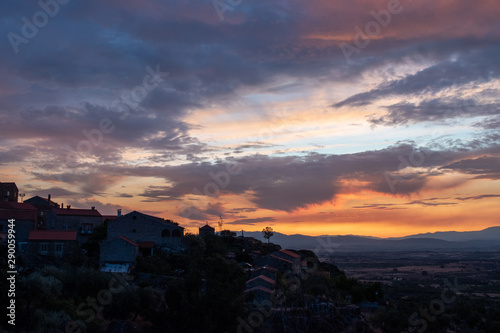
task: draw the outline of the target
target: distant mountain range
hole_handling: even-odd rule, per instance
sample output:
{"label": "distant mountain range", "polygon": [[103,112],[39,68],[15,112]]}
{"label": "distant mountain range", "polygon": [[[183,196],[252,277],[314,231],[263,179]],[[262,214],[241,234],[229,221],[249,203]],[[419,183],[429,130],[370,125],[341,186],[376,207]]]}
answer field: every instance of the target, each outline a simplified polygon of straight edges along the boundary
{"label": "distant mountain range", "polygon": [[[290,249],[307,249],[312,250],[318,253],[330,252],[391,251],[445,251],[458,252],[489,251],[500,251],[500,226],[495,226],[480,231],[458,232],[454,231],[419,234],[396,238],[381,238],[365,236],[347,235],[321,236],[308,236],[299,234],[291,235],[287,235],[276,232],[271,238],[271,242],[278,244],[283,248]],[[254,238],[265,241],[261,232],[245,232],[245,236]]]}

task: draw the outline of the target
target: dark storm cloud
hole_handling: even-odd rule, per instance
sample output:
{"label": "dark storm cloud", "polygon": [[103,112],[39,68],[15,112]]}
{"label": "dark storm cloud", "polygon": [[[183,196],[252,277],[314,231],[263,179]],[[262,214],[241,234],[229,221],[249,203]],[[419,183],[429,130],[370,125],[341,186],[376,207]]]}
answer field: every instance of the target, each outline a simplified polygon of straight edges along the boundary
{"label": "dark storm cloud", "polygon": [[373,204],[364,204],[361,206],[354,206],[351,208],[358,209],[368,209],[387,210],[391,210],[404,209],[402,208],[397,208],[393,206],[397,206],[395,204],[385,203],[380,204],[376,203],[371,203]]}
{"label": "dark storm cloud", "polygon": [[[399,143],[386,149],[342,155],[318,155],[274,157],[260,155],[209,163],[196,155],[212,149],[191,135],[192,125],[184,120],[185,116],[200,109],[238,98],[235,93],[239,89],[261,87],[287,77],[304,83],[309,78],[322,85],[346,81],[355,82],[368,72],[422,59],[433,64],[415,74],[384,83],[372,90],[349,97],[334,106],[365,105],[391,95],[412,96],[476,82],[487,82],[498,78],[500,49],[496,35],[498,16],[496,2],[487,2],[487,6],[478,6],[473,2],[459,3],[452,12],[445,8],[437,12],[431,3],[418,6],[430,6],[394,18],[389,29],[402,32],[402,36],[374,39],[357,57],[352,65],[347,66],[338,44],[353,37],[353,25],[362,25],[372,19],[365,1],[301,1],[245,2],[220,23],[211,1],[153,1],[111,0],[102,2],[90,1],[73,1],[60,8],[60,12],[27,43],[19,45],[19,54],[14,53],[7,38],[2,39],[0,70],[4,84],[0,84],[0,138],[8,142],[0,152],[0,163],[17,162],[44,155],[39,166],[54,173],[33,170],[32,175],[43,181],[63,181],[80,188],[84,194],[101,194],[124,177],[159,177],[171,185],[146,188],[140,196],[150,201],[176,201],[198,192],[205,196],[205,187],[226,169],[227,161],[242,166],[241,174],[232,175],[226,186],[220,186],[220,195],[248,194],[259,208],[288,211],[334,200],[338,194],[346,191],[342,182],[355,179],[366,184],[366,189],[388,194],[409,195],[423,189],[432,173],[421,172],[408,175],[392,191],[387,182],[386,172],[399,172],[400,156],[408,157],[415,147]],[[435,100],[415,105],[392,105],[385,116],[375,121],[385,124],[440,120],[446,107],[458,101]],[[440,150],[426,156],[424,168],[442,167],[441,172],[451,169],[484,177],[492,175],[486,164],[462,169],[474,153]],[[103,118],[109,118],[115,127],[87,156],[96,161],[79,160],[74,170],[63,170],[68,154],[64,146],[76,150],[79,143],[87,138],[81,131],[96,129]],[[20,33],[23,16],[30,18],[40,9],[35,1],[6,0],[2,3],[1,36],[11,32]],[[118,107],[112,103],[142,83],[148,67],[157,68],[170,74],[134,107]],[[155,162],[167,162],[179,156],[192,163],[166,167],[126,164],[121,157],[130,148],[153,151],[158,154],[150,158]],[[485,17],[472,28],[454,31],[452,36],[425,36],[424,32],[442,23],[454,27],[463,23],[464,13],[473,17]],[[205,221],[223,208],[206,206],[194,218]],[[41,148],[37,151],[29,146],[11,144],[22,138]],[[372,1],[374,11],[388,6],[385,1]],[[283,89],[296,89],[294,83],[267,91],[274,94]],[[489,40],[478,40],[478,35],[488,32]],[[240,146],[237,150],[259,148],[251,145]],[[487,125],[494,130],[496,121]]]}
{"label": "dark storm cloud", "polygon": [[383,83],[376,88],[369,91],[357,94],[350,97],[333,105],[336,108],[349,105],[354,106],[362,106],[370,104],[377,100],[394,95],[405,95],[414,96],[418,94],[435,93],[454,86],[459,87],[472,82],[488,82],[499,77],[499,72],[500,66],[497,60],[500,55],[500,47],[497,45],[484,47],[483,49],[474,49],[468,52],[464,51],[458,55],[458,59],[445,59],[414,74],[408,75],[401,79]]}
{"label": "dark storm cloud", "polygon": [[498,117],[492,117],[488,119],[486,119],[481,122],[474,124],[474,127],[481,128],[488,130],[498,130],[500,127],[500,116],[496,116]]}
{"label": "dark storm cloud", "polygon": [[[194,163],[177,166],[124,168],[108,165],[100,168],[103,174],[142,177],[154,177],[163,178],[173,185],[150,188],[141,195],[151,200],[165,201],[182,199],[185,195],[195,195],[214,198],[223,195],[251,194],[251,200],[260,208],[273,210],[290,211],[330,201],[334,202],[338,194],[358,190],[343,184],[352,180],[365,183],[362,188],[393,195],[409,195],[420,192],[427,184],[430,178],[445,171],[448,166],[480,152],[446,151],[427,151],[424,160],[420,166],[427,171],[402,174],[393,190],[387,178],[387,172],[398,174],[401,169],[400,157],[408,158],[417,151],[413,145],[401,144],[384,149],[344,155],[326,155],[314,154],[303,156],[272,157],[257,155],[211,163]],[[228,166],[241,168],[241,172],[227,177]],[[413,202],[412,204],[431,205],[440,204],[430,201]],[[488,175],[489,170],[477,170],[477,175]],[[442,167],[441,171],[435,170]]]}
{"label": "dark storm cloud", "polygon": [[150,186],[145,189],[145,190],[140,196],[148,198],[148,199],[142,201],[151,202],[157,201],[174,200],[178,200],[177,195],[178,194],[173,191],[172,191],[171,187],[163,186]]}
{"label": "dark storm cloud", "polygon": [[482,195],[467,197],[458,197],[455,199],[463,201],[472,200],[479,200],[489,198],[496,198],[500,197],[500,195],[494,194],[484,194],[486,195]]}
{"label": "dark storm cloud", "polygon": [[403,206],[412,205],[431,206],[444,206],[455,205],[458,203],[452,202],[444,202],[439,200],[445,200],[450,198],[423,198],[425,199],[416,200],[404,203],[396,203],[398,204],[390,203],[372,203],[364,204],[361,206],[355,206],[351,208],[358,209],[371,209],[388,210],[403,209],[407,209]]}
{"label": "dark storm cloud", "polygon": [[240,219],[230,222],[226,223],[229,224],[248,225],[254,225],[258,223],[265,222],[272,222],[276,221],[276,218],[274,217],[263,217],[259,218],[250,218]]}
{"label": "dark storm cloud", "polygon": [[[77,198],[81,194],[76,192],[75,192],[59,187],[51,187],[46,189],[36,188],[29,188],[29,193],[33,195],[38,195],[42,197],[47,198],[50,193],[51,197],[51,201],[52,200],[61,204],[61,198],[67,198],[69,197],[73,199]],[[24,192],[26,190],[24,190],[20,188],[20,192]]]}
{"label": "dark storm cloud", "polygon": [[431,202],[424,200],[414,200],[416,201],[412,201],[405,204],[408,205],[414,205],[431,206],[442,206],[455,205],[458,203],[446,202]]}
{"label": "dark storm cloud", "polygon": [[472,117],[493,115],[500,114],[500,104],[486,104],[480,105],[475,99],[465,99],[437,98],[431,100],[423,101],[418,104],[408,103],[403,102],[386,107],[388,111],[386,115],[379,117],[372,117],[368,120],[374,125],[383,125],[390,126],[403,125],[409,123],[413,123],[435,121],[461,117]]}
{"label": "dark storm cloud", "polygon": [[[376,96],[392,93],[410,93],[416,88],[436,84],[441,87],[443,80],[457,83],[482,75],[488,80],[490,76],[482,70],[488,66],[495,76],[495,48],[482,45],[473,40],[446,41],[429,45],[423,42],[398,48],[382,39],[378,45],[375,40],[366,52],[366,60],[346,67],[337,44],[302,37],[311,33],[330,32],[332,27],[341,31],[352,31],[352,20],[363,22],[370,17],[362,5],[356,2],[341,12],[321,1],[307,3],[283,1],[263,4],[244,4],[234,13],[236,21],[219,21],[211,2],[193,1],[171,1],[167,4],[154,1],[137,2],[133,1],[113,2],[73,2],[61,7],[59,13],[26,45],[20,45],[20,53],[5,52],[1,70],[5,81],[24,87],[1,102],[7,107],[14,107],[13,116],[29,107],[36,111],[51,107],[61,109],[89,104],[94,106],[101,115],[112,101],[142,82],[146,67],[161,64],[162,70],[171,73],[163,86],[149,93],[140,106],[155,114],[155,123],[177,128],[181,117],[187,110],[199,108],[219,97],[230,94],[242,86],[253,86],[272,81],[278,74],[299,78],[313,77],[329,80],[359,77],[364,71],[417,54],[435,57],[442,62],[411,77],[390,83],[373,91]],[[21,17],[28,17],[40,8],[32,3],[20,4],[9,0],[5,18],[0,26],[3,31],[17,31],[22,27]],[[87,127],[92,115],[84,114],[80,117],[42,122],[39,129],[47,128],[55,139],[66,140],[68,135],[60,131],[50,131],[56,126],[67,128],[67,132],[78,132]],[[133,119],[135,126],[123,124],[121,134],[151,128],[151,114],[137,114]],[[178,143],[160,139],[155,141],[141,140],[140,145],[151,144],[159,148],[169,146],[179,150]],[[16,124],[18,128],[23,126],[32,135],[45,135],[28,124]],[[444,60],[452,51],[461,54],[457,61]],[[320,7],[324,7],[331,16],[327,21]],[[476,49],[465,53],[472,44]],[[408,14],[418,19],[420,13]],[[386,3],[373,4],[374,9]]]}
{"label": "dark storm cloud", "polygon": [[484,156],[486,157],[481,157],[469,159],[465,159],[452,163],[443,166],[441,169],[447,169],[451,170],[458,171],[465,174],[477,175],[476,178],[493,179],[500,179],[500,157],[496,156]]}
{"label": "dark storm cloud", "polygon": [[36,151],[36,148],[31,146],[17,146],[7,147],[0,149],[0,165],[15,162],[20,162],[24,160],[24,159],[32,154]]}

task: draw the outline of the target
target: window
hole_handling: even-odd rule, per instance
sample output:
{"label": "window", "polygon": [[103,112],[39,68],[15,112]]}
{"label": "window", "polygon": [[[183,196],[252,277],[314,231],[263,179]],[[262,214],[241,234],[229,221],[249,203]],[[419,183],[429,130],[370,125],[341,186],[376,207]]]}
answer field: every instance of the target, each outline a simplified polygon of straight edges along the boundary
{"label": "window", "polygon": [[4,226],[2,223],[0,226],[0,232],[3,232],[4,230]]}
{"label": "window", "polygon": [[70,222],[65,222],[64,225],[65,230],[66,229],[70,229],[71,225]]}
{"label": "window", "polygon": [[138,231],[136,229],[132,229],[132,232],[135,233]]}
{"label": "window", "polygon": [[161,236],[162,237],[170,237],[170,230],[166,229],[162,231]]}
{"label": "window", "polygon": [[137,220],[137,216],[133,215],[135,216],[132,216],[133,221],[134,220]]}
{"label": "window", "polygon": [[63,243],[56,243],[55,245],[55,249],[56,255],[62,255],[63,251]]}
{"label": "window", "polygon": [[25,242],[19,242],[17,243],[19,251],[19,252],[23,253],[26,252],[27,244],[29,243]]}
{"label": "window", "polygon": [[39,253],[42,254],[48,254],[49,244],[47,243],[40,243],[39,248]]}
{"label": "window", "polygon": [[181,235],[181,233],[179,229],[176,229],[172,231],[172,237],[180,237]]}
{"label": "window", "polygon": [[93,231],[94,226],[93,223],[82,223],[81,226],[81,233],[84,234],[91,234]]}

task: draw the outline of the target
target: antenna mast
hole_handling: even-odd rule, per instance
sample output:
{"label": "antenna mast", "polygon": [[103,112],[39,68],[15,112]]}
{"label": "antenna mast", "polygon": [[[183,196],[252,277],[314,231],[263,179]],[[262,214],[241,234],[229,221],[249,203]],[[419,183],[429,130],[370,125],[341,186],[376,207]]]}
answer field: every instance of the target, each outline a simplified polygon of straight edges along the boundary
{"label": "antenna mast", "polygon": [[223,224],[223,222],[222,215],[219,215],[220,219],[220,221],[218,223],[220,231],[221,232],[222,232]]}

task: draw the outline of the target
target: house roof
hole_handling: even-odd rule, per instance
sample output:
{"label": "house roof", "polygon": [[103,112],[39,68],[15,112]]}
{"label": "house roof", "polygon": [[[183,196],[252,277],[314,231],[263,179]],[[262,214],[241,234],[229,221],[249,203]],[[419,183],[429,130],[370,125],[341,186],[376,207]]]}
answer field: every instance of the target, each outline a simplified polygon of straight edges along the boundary
{"label": "house roof", "polygon": [[199,228],[199,230],[203,230],[203,231],[205,230],[210,231],[215,230],[215,229],[207,224],[204,226]]}
{"label": "house roof", "polygon": [[138,244],[136,243],[124,236],[120,236],[120,238],[135,246],[138,246]]}
{"label": "house roof", "polygon": [[53,231],[37,230],[33,230],[29,232],[28,240],[44,240],[67,241],[76,241],[76,236],[77,232],[75,231]]}
{"label": "house roof", "polygon": [[247,281],[246,283],[252,282],[252,281],[260,279],[272,284],[276,283],[275,282],[275,280],[263,275],[260,275]]}
{"label": "house roof", "polygon": [[287,255],[292,257],[295,258],[300,258],[300,255],[297,254],[288,250],[284,250],[286,249],[278,251],[280,252]]}
{"label": "house roof", "polygon": [[276,272],[279,270],[277,269],[276,268],[271,266],[265,265],[266,266],[261,266],[255,269],[255,271],[262,270],[267,270],[272,272]]}
{"label": "house roof", "polygon": [[119,223],[120,220],[126,219],[131,216],[136,216],[140,218],[145,219],[166,225],[173,226],[174,226],[180,229],[184,229],[184,228],[168,220],[138,212],[139,211],[133,211],[127,214],[123,215],[122,215],[111,221],[113,223]]}
{"label": "house roof", "polygon": [[269,256],[286,262],[289,263],[293,264],[294,262],[290,260],[283,258],[272,254]]}
{"label": "house roof", "polygon": [[5,202],[1,201],[0,204],[0,209],[8,209],[27,210],[36,210],[38,209],[34,206],[28,203],[7,202]]}
{"label": "house roof", "polygon": [[46,198],[41,197],[37,195],[37,196],[32,197],[23,201],[27,202],[41,200],[47,203],[46,204],[46,205],[50,205],[50,204],[58,206],[60,205],[51,200],[49,200]]}
{"label": "house roof", "polygon": [[58,215],[61,216],[77,216],[98,217],[102,217],[102,216],[97,210],[87,209],[72,209],[74,208],[68,209],[60,208],[56,208],[52,210]]}
{"label": "house roof", "polygon": [[244,291],[245,293],[258,290],[271,294],[273,293],[273,290],[271,290],[267,288],[260,286],[255,286],[255,287],[248,289],[247,289]]}
{"label": "house roof", "polygon": [[26,220],[35,221],[37,217],[37,212],[35,209],[34,211],[30,210],[21,210],[9,209],[3,210],[5,209],[0,209],[0,220],[12,219],[19,220]]}

